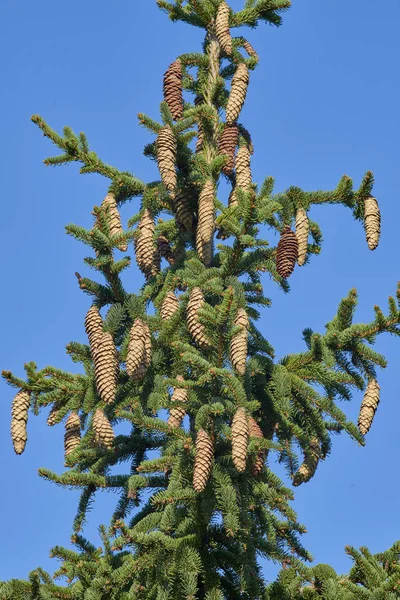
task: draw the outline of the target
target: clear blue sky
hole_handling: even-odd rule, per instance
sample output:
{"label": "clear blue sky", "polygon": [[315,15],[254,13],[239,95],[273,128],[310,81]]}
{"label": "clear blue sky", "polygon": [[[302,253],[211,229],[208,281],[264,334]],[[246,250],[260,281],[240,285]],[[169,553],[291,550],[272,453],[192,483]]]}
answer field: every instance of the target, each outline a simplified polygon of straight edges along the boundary
{"label": "clear blue sky", "polygon": [[[86,250],[62,231],[67,222],[90,226],[92,205],[100,203],[107,187],[107,181],[94,175],[79,176],[76,166],[45,168],[41,159],[56,152],[30,121],[31,113],[40,113],[57,131],[67,124],[86,133],[93,148],[106,161],[147,180],[155,177],[155,166],[141,154],[150,137],[137,123],[136,114],[142,110],[157,119],[163,72],[179,53],[200,49],[200,31],[168,21],[152,0],[19,1],[3,0],[0,5],[2,82],[0,92],[2,123],[0,152],[2,171],[1,259],[2,263],[2,322],[0,366],[23,375],[23,363],[34,359],[40,368],[49,363],[68,370],[72,367],[63,347],[71,340],[84,341],[83,319],[90,301],[78,288],[73,272],[88,273],[82,262]],[[373,169],[383,218],[383,237],[378,251],[368,251],[361,226],[352,222],[350,210],[328,206],[312,211],[326,237],[322,254],[306,268],[297,269],[291,280],[292,292],[287,296],[275,289],[266,276],[265,285],[274,305],[263,314],[262,329],[277,350],[278,356],[302,349],[301,332],[306,325],[320,331],[333,314],[339,301],[353,285],[360,293],[359,321],[373,319],[373,304],[384,305],[399,279],[398,238],[400,215],[398,176],[400,83],[398,78],[400,1],[388,0],[383,10],[373,0],[296,0],[281,29],[264,26],[248,33],[262,60],[253,76],[242,120],[252,133],[256,152],[253,164],[254,179],[260,183],[266,175],[276,176],[276,191],[295,184],[306,189],[332,189],[344,173],[353,177],[357,185],[366,169]],[[379,376],[382,400],[364,450],[342,436],[335,439],[332,456],[321,466],[314,481],[296,491],[295,509],[309,530],[303,541],[319,562],[329,562],[341,572],[349,568],[343,546],[367,544],[376,553],[400,538],[398,456],[400,411],[399,340],[385,336],[376,346],[389,358],[389,368]],[[47,557],[51,545],[68,543],[78,495],[40,479],[36,470],[41,466],[63,471],[63,430],[45,426],[45,415],[29,420],[29,442],[22,458],[14,455],[9,435],[9,416],[12,390],[1,382],[0,425],[1,471],[2,475],[0,580],[24,576],[37,565],[53,570],[58,564]],[[103,494],[91,514],[86,533],[95,540],[98,523],[107,523],[116,496]],[[132,292],[143,281],[134,267],[126,278]],[[360,397],[344,408],[356,419]],[[137,210],[129,204],[123,210],[124,220]],[[236,10],[245,0],[230,0]],[[276,571],[267,565],[267,578]]]}

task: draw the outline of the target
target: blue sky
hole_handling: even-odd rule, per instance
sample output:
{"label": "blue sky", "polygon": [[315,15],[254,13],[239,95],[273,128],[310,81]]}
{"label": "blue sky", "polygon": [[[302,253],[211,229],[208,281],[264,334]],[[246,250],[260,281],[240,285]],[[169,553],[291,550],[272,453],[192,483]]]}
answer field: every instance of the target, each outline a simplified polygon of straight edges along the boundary
{"label": "blue sky", "polygon": [[[92,205],[100,203],[107,187],[107,181],[95,175],[79,176],[76,166],[45,168],[40,161],[56,152],[30,121],[31,113],[39,113],[58,131],[64,124],[87,134],[90,144],[103,159],[146,180],[155,179],[155,167],[141,152],[150,137],[137,123],[136,114],[142,110],[157,120],[163,70],[181,53],[200,49],[201,32],[169,21],[150,0],[121,0],[117,3],[94,0],[59,2],[2,0],[0,18],[5,27],[0,38],[2,139],[0,147],[2,174],[1,260],[2,264],[2,325],[0,366],[22,376],[24,363],[34,359],[40,368],[48,364],[73,370],[64,348],[70,340],[84,341],[83,319],[90,300],[79,291],[73,272],[88,273],[82,262],[86,250],[63,232],[67,222],[90,226]],[[360,296],[357,320],[372,320],[374,303],[385,307],[387,296],[395,292],[398,275],[398,225],[400,218],[398,187],[400,85],[398,79],[400,2],[388,0],[383,11],[371,0],[295,0],[280,29],[263,26],[247,34],[262,58],[253,76],[242,120],[251,132],[256,150],[253,165],[254,180],[260,183],[267,174],[275,176],[277,192],[293,184],[308,189],[333,189],[343,173],[353,177],[357,186],[366,169],[373,169],[383,220],[381,246],[373,253],[368,250],[361,225],[352,221],[351,212],[340,207],[320,207],[311,214],[320,223],[325,239],[322,255],[305,268],[297,269],[291,280],[292,292],[286,296],[265,279],[266,291],[274,305],[263,313],[261,329],[281,355],[302,349],[301,330],[307,326],[321,331],[350,287],[356,287]],[[400,413],[398,365],[400,341],[386,336],[376,346],[389,358],[389,367],[380,374],[381,401],[366,449],[361,449],[344,437],[335,437],[333,451],[311,483],[296,490],[295,507],[308,532],[303,541],[318,562],[328,562],[341,572],[350,565],[342,547],[346,544],[367,545],[376,553],[400,538],[398,458]],[[68,543],[78,495],[40,479],[36,471],[42,465],[59,472],[63,470],[63,427],[47,428],[44,416],[29,419],[29,440],[23,457],[14,456],[9,435],[9,413],[13,391],[1,382],[0,423],[0,449],[2,480],[0,580],[24,576],[38,564],[52,571],[58,564],[48,556],[51,545]],[[95,539],[98,524],[107,522],[116,497],[103,494],[91,514],[85,533]],[[135,291],[143,280],[134,266],[126,276],[127,287]],[[345,407],[348,415],[356,419],[360,397]],[[129,203],[122,211],[125,221],[136,209]],[[239,10],[245,0],[231,0],[232,7]],[[272,577],[276,569],[266,565],[266,577]]]}

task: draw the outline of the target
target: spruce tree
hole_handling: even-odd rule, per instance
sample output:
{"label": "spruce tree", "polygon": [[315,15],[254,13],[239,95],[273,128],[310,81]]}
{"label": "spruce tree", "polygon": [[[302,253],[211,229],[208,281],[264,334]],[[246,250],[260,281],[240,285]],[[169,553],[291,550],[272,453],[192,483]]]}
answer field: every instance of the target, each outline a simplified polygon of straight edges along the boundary
{"label": "spruce tree", "polygon": [[[71,224],[65,229],[92,252],[84,262],[98,274],[94,280],[77,274],[79,287],[88,297],[88,310],[84,321],[88,344],[70,342],[66,349],[72,360],[83,367],[80,375],[28,362],[24,379],[4,370],[3,375],[17,390],[12,409],[12,434],[16,453],[24,451],[29,404],[35,413],[50,407],[49,425],[65,424],[65,473],[56,474],[43,467],[39,475],[62,486],[79,488],[82,492],[73,526],[73,539],[77,552],[56,546],[51,553],[63,561],[57,574],[67,579],[68,587],[54,585],[49,575],[37,568],[26,582],[11,582],[0,587],[3,598],[61,598],[167,600],[259,599],[268,597],[258,558],[263,557],[300,569],[310,557],[300,538],[305,531],[291,506],[294,494],[273,472],[267,458],[273,452],[286,467],[295,487],[310,480],[330,451],[332,435],[343,431],[362,446],[379,401],[376,367],[385,367],[385,358],[370,347],[379,333],[400,334],[400,287],[390,300],[387,314],[375,306],[375,319],[367,324],[352,323],[358,298],[354,288],[339,304],[338,311],[321,334],[304,329],[305,351],[276,360],[272,346],[256,326],[263,308],[271,303],[262,290],[266,276],[286,292],[290,274],[321,251],[321,230],[309,215],[313,205],[342,204],[365,226],[368,246],[376,249],[380,231],[379,206],[372,194],[373,174],[368,170],[357,190],[348,176],[344,176],[333,191],[307,191],[294,186],[275,194],[273,177],[267,177],[260,186],[253,182],[251,170],[252,140],[240,116],[258,56],[248,39],[234,35],[235,28],[254,27],[264,22],[280,26],[282,13],[291,6],[289,0],[246,0],[242,10],[234,12],[224,0],[158,0],[159,7],[174,21],[181,21],[205,31],[203,51],[182,54],[165,71],[159,120],[139,113],[139,120],[153,138],[143,152],[158,165],[161,179],[147,183],[102,161],[90,147],[86,136],[65,127],[61,136],[36,114],[31,119],[62,152],[45,160],[45,165],[80,164],[80,172],[101,174],[110,182],[105,198],[91,210],[94,217],[91,230]],[[107,489],[119,494],[109,529],[101,528],[104,547],[101,552],[81,535],[86,513],[97,491]],[[347,419],[337,403],[342,399],[351,400],[353,391],[366,390],[358,427]],[[143,276],[143,286],[134,292],[124,274],[129,269],[132,253]],[[120,221],[119,206],[133,200],[134,214],[126,225]],[[132,425],[129,435],[115,435],[112,427],[121,422]],[[219,184],[224,177],[231,188],[229,198],[220,197]],[[276,246],[259,235],[267,229],[280,237]],[[114,476],[112,469],[116,464],[126,464],[126,474]]]}

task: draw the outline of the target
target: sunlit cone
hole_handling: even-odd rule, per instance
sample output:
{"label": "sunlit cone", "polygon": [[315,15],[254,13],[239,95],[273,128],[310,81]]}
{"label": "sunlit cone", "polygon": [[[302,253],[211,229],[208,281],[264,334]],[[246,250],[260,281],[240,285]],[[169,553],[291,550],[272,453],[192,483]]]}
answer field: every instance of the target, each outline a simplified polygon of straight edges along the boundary
{"label": "sunlit cone", "polygon": [[293,481],[293,486],[298,486],[309,481],[314,475],[316,471],[319,461],[321,457],[321,450],[319,442],[317,438],[312,438],[310,441],[309,449],[304,455],[304,460],[299,469],[294,476]]}
{"label": "sunlit cone", "polygon": [[101,409],[96,409],[93,419],[93,428],[95,435],[96,442],[102,447],[111,450],[115,436],[113,429],[109,421]]}
{"label": "sunlit cone", "polygon": [[[252,467],[252,474],[255,476],[259,474],[263,470],[266,454],[266,450],[260,450],[254,460]],[[263,439],[264,437],[262,431],[260,427],[253,417],[249,416],[248,421],[249,432],[249,436],[254,438]]]}
{"label": "sunlit cone", "polygon": [[238,188],[242,189],[246,192],[250,190],[251,185],[252,181],[252,176],[250,164],[250,160],[251,156],[249,148],[247,145],[242,145],[239,149],[235,160],[236,178],[236,185],[232,194],[232,198],[230,197],[228,202],[229,206],[237,205],[237,197],[236,193]]}
{"label": "sunlit cone", "polygon": [[360,409],[358,420],[358,426],[361,434],[364,435],[368,433],[372,424],[380,399],[380,388],[378,383],[375,379],[371,379],[368,384]]}
{"label": "sunlit cone", "polygon": [[47,421],[48,426],[53,426],[55,425],[57,421],[56,421],[59,411],[59,407],[58,409],[57,405],[53,405],[48,416]]}
{"label": "sunlit cone", "polygon": [[209,342],[206,337],[204,325],[199,322],[198,315],[198,310],[202,307],[205,302],[204,297],[200,288],[196,287],[190,292],[189,301],[187,307],[187,321],[189,332],[197,343],[201,346],[205,347],[209,346]]}
{"label": "sunlit cone", "polygon": [[245,308],[240,308],[237,313],[234,323],[235,326],[240,326],[241,330],[232,337],[230,345],[230,355],[232,364],[235,370],[240,376],[244,376],[246,369],[246,364],[248,344],[248,334],[249,320]]}
{"label": "sunlit cone", "polygon": [[231,88],[226,109],[226,120],[228,124],[233,124],[238,119],[246,97],[249,80],[249,75],[247,65],[241,62],[238,66],[234,76],[233,76]]}
{"label": "sunlit cone", "polygon": [[128,374],[134,381],[139,381],[143,379],[150,364],[151,360],[151,354],[152,346],[150,329],[146,323],[140,319],[136,319],[131,327],[126,362],[126,366]]}
{"label": "sunlit cone", "polygon": [[173,198],[173,204],[175,208],[177,220],[180,225],[187,231],[191,231],[193,224],[193,214],[190,206],[183,192],[179,191]]}
{"label": "sunlit cone", "polygon": [[289,226],[285,226],[283,230],[277,247],[276,260],[277,271],[280,276],[287,279],[293,272],[298,256],[298,243],[296,235]]}
{"label": "sunlit cone", "polygon": [[164,99],[167,103],[173,118],[175,120],[182,118],[184,108],[182,90],[182,64],[180,59],[176,59],[169,67],[165,73],[164,77],[163,86]]}
{"label": "sunlit cone", "polygon": [[220,45],[224,51],[228,55],[232,55],[232,38],[231,38],[229,25],[230,9],[227,3],[224,1],[219,5],[218,9],[215,23],[216,27],[216,34]]}
{"label": "sunlit cone", "polygon": [[166,320],[173,316],[173,315],[179,308],[179,302],[173,291],[169,291],[165,297],[162,303],[160,311],[162,319]]}
{"label": "sunlit cone", "polygon": [[168,191],[174,192],[177,182],[177,178],[175,166],[177,147],[177,142],[174,134],[170,126],[166,125],[159,131],[156,145],[158,166],[161,176],[162,181]]}
{"label": "sunlit cone", "polygon": [[212,440],[205,430],[201,429],[198,433],[196,439],[196,450],[194,471],[193,478],[193,486],[196,492],[203,492],[206,486],[211,472],[214,452]]}
{"label": "sunlit cone", "polygon": [[[186,413],[185,409],[182,406],[174,408],[171,408],[169,413],[168,424],[172,427],[176,428],[180,426],[184,417],[185,417]],[[175,402],[181,404],[187,403],[188,399],[188,393],[186,389],[180,388],[175,388],[171,398],[171,402]],[[183,377],[178,375],[177,378],[178,380],[183,381]]]}
{"label": "sunlit cone", "polygon": [[307,255],[307,251],[309,230],[309,222],[308,217],[306,211],[302,208],[298,208],[296,215],[296,235],[298,243],[298,257],[297,261],[299,266],[303,266]]}
{"label": "sunlit cone", "polygon": [[158,237],[157,244],[159,254],[162,258],[166,259],[169,264],[172,265],[175,263],[175,256],[171,248],[169,241],[163,236],[161,235]]}
{"label": "sunlit cone", "polygon": [[64,443],[64,453],[66,458],[70,453],[74,451],[79,444],[81,439],[81,425],[79,416],[77,412],[73,411],[70,414],[65,424]]}
{"label": "sunlit cone", "polygon": [[[102,203],[102,207],[108,208],[109,222],[110,232],[111,236],[123,233],[120,214],[118,209],[117,204],[115,197],[112,193],[108,193],[104,199]],[[128,248],[127,242],[122,242],[117,246],[122,252],[126,252]]]}
{"label": "sunlit cone", "polygon": [[154,233],[155,229],[154,220],[150,210],[146,208],[143,212],[142,216],[138,225],[137,231],[138,235],[135,239],[135,244],[136,260],[139,268],[145,276],[147,278],[156,275],[160,270],[160,260],[159,255],[154,246]]}
{"label": "sunlit cone", "polygon": [[379,243],[381,224],[381,217],[379,208],[377,200],[371,196],[365,200],[364,207],[364,219],[367,243],[370,250],[375,250]]}
{"label": "sunlit cone", "polygon": [[226,125],[223,130],[219,138],[218,145],[218,155],[226,155],[229,159],[222,168],[222,172],[227,175],[230,175],[233,171],[235,164],[235,154],[238,143],[239,135],[239,131],[237,125],[233,124],[234,125]]}
{"label": "sunlit cone", "polygon": [[89,340],[89,343],[92,354],[93,355],[97,345],[102,337],[103,333],[103,321],[98,308],[94,304],[89,309],[86,315],[85,320],[85,330]]}
{"label": "sunlit cone", "polygon": [[94,353],[94,360],[95,378],[97,390],[101,398],[105,402],[110,403],[114,401],[117,387],[119,368],[118,354],[114,342],[112,335],[108,332],[104,332],[98,344]]}
{"label": "sunlit cone", "polygon": [[22,454],[25,448],[27,440],[27,426],[28,414],[30,403],[30,392],[21,389],[14,397],[12,404],[11,434],[14,450],[17,455]]}
{"label": "sunlit cone", "polygon": [[195,153],[197,154],[201,152],[202,152],[203,148],[204,136],[203,130],[201,125],[199,121],[198,126],[198,131],[195,148]]}
{"label": "sunlit cone", "polygon": [[245,409],[239,406],[234,416],[231,429],[232,435],[232,458],[236,469],[240,472],[244,472],[246,467],[247,452],[249,433],[248,421]]}
{"label": "sunlit cone", "polygon": [[250,56],[254,58],[258,61],[259,59],[259,57],[257,53],[251,44],[247,40],[243,43],[243,47],[248,54]]}
{"label": "sunlit cone", "polygon": [[200,193],[199,202],[198,224],[196,234],[196,248],[200,259],[207,267],[210,263],[213,255],[213,241],[215,226],[214,188],[214,182],[211,180],[207,180]]}

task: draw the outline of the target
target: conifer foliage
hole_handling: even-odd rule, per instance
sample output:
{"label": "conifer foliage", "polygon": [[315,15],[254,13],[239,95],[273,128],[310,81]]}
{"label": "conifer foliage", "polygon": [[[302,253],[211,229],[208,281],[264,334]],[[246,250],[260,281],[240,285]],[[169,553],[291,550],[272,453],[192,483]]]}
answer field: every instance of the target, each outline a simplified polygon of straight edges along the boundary
{"label": "conifer foliage", "polygon": [[[289,0],[246,0],[243,9],[235,12],[225,0],[157,1],[172,21],[182,21],[205,30],[204,52],[177,56],[165,73],[159,121],[141,113],[138,119],[153,137],[144,154],[157,162],[160,179],[148,183],[103,162],[89,146],[85,134],[76,135],[68,126],[60,136],[37,114],[31,119],[62,152],[44,161],[47,166],[78,162],[82,173],[98,173],[110,182],[104,201],[93,209],[94,222],[90,230],[70,223],[66,232],[85,244],[92,253],[84,262],[98,274],[95,279],[77,274],[79,287],[92,301],[84,322],[89,344],[69,342],[66,352],[82,367],[79,375],[27,362],[25,379],[4,370],[4,378],[18,390],[12,406],[12,439],[17,453],[24,451],[29,408],[50,410],[49,425],[65,422],[66,471],[60,475],[42,467],[40,476],[82,493],[73,527],[77,553],[57,547],[52,553],[63,562],[58,574],[67,578],[68,587],[57,587],[43,570],[34,571],[29,581],[1,584],[2,598],[49,598],[145,600],[258,600],[266,597],[266,587],[258,561],[259,555],[293,567],[295,579],[309,556],[300,539],[305,531],[290,504],[294,493],[274,473],[266,458],[273,454],[285,465],[294,485],[309,482],[331,450],[333,433],[345,432],[362,445],[379,401],[377,368],[386,366],[385,359],[370,347],[380,333],[400,334],[400,288],[389,300],[388,314],[375,306],[375,318],[368,324],[353,323],[358,294],[352,289],[322,333],[304,329],[305,350],[276,361],[273,348],[257,327],[261,308],[271,305],[263,290],[262,272],[285,291],[297,261],[300,266],[322,250],[320,228],[309,216],[314,205],[344,204],[365,227],[369,246],[376,247],[379,234],[379,208],[372,196],[373,174],[368,171],[356,191],[350,178],[345,175],[333,191],[306,191],[293,186],[278,194],[269,175],[260,186],[252,178],[250,160],[253,150],[250,134],[240,121],[252,70],[258,65],[258,56],[248,40],[233,31],[265,22],[280,26],[282,12],[290,6]],[[87,510],[97,489],[115,491],[119,496],[109,530],[103,529],[104,554],[80,536]],[[347,419],[337,403],[367,386],[358,427]],[[132,291],[132,278],[124,274],[132,262],[125,250],[134,255],[143,277],[141,289]],[[134,214],[126,225],[120,221],[119,206],[131,200]],[[219,184],[224,178],[231,184],[231,198],[224,198]],[[118,423],[129,424],[130,432],[118,435]],[[271,232],[269,241],[260,237],[260,230]]]}

